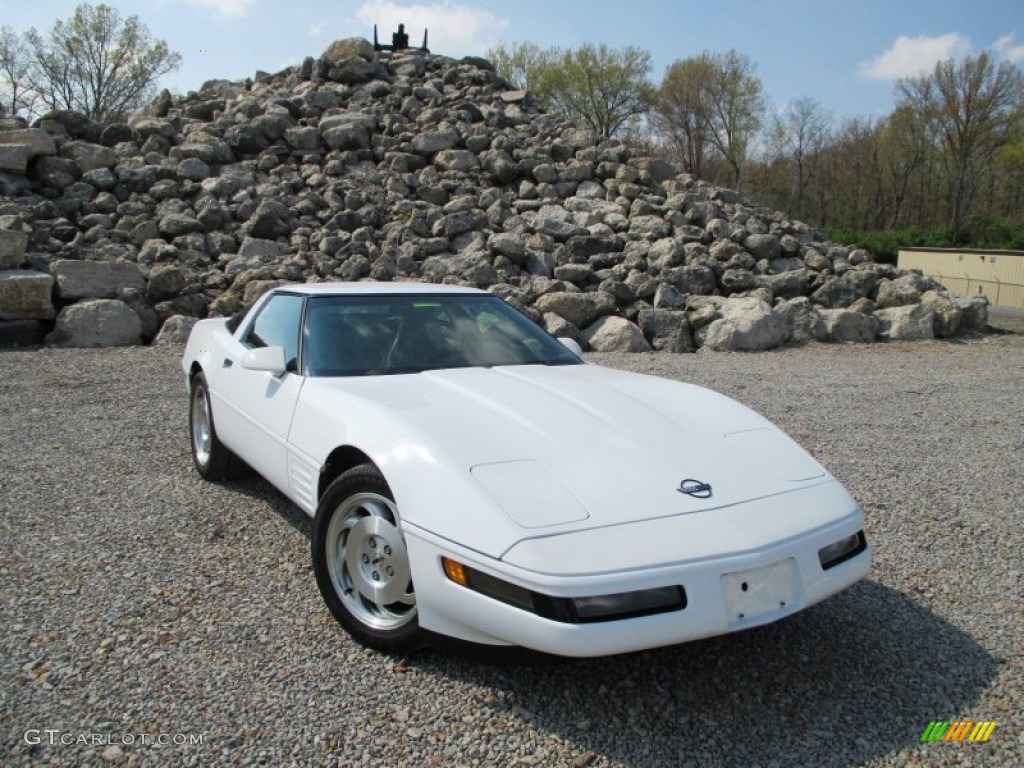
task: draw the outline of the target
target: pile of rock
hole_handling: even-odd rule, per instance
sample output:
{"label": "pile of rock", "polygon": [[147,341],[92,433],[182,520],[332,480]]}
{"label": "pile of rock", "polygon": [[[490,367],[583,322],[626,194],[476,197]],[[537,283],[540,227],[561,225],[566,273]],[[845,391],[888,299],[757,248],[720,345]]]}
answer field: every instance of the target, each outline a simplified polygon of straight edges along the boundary
{"label": "pile of rock", "polygon": [[489,289],[555,332],[600,350],[757,350],[805,340],[859,341],[944,337],[987,324],[985,300],[954,298],[933,280],[874,262],[868,252],[829,243],[823,234],[782,214],[754,206],[735,192],[712,186],[614,141],[604,141],[544,113],[527,93],[510,88],[484,59],[410,55],[381,57],[365,39],[337,40],[319,57],[274,75],[261,73],[242,83],[214,81],[178,100],[166,93],[125,123],[98,125],[73,112],[52,112],[31,129],[11,117],[0,121],[0,310],[0,341],[38,339],[53,326],[49,341],[64,344],[128,344],[183,337],[193,318],[236,313],[268,289],[283,282],[329,280],[412,280],[467,284]]}

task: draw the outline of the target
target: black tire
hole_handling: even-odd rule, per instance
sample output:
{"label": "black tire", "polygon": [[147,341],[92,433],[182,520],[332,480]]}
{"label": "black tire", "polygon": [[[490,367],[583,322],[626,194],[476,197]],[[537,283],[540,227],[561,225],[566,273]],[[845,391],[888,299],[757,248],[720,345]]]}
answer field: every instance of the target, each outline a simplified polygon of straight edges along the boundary
{"label": "black tire", "polygon": [[425,645],[425,635],[419,626],[408,558],[392,493],[380,472],[373,465],[360,465],[345,472],[333,481],[321,498],[314,521],[311,546],[313,567],[319,589],[333,616],[356,641],[366,646],[392,654],[409,654]]}
{"label": "black tire", "polygon": [[202,477],[210,482],[223,480],[236,473],[241,463],[220,441],[216,434],[207,383],[201,371],[192,376],[189,413],[189,429],[192,458],[197,470]]}

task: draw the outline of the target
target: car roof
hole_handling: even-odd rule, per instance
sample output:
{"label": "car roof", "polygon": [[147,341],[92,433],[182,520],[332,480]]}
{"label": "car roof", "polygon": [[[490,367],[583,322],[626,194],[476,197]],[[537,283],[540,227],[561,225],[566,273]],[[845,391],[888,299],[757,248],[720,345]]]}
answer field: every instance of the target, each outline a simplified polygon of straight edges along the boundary
{"label": "car roof", "polygon": [[339,282],[301,283],[280,286],[274,289],[275,293],[292,293],[312,296],[335,295],[377,295],[456,294],[489,295],[486,291],[462,286],[411,282]]}

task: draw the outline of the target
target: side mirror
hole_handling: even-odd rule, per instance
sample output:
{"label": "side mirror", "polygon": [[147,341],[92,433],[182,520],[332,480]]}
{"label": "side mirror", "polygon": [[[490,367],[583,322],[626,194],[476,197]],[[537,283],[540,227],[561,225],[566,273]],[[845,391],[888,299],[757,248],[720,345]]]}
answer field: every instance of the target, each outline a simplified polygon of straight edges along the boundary
{"label": "side mirror", "polygon": [[252,349],[245,353],[241,361],[242,368],[251,370],[268,372],[275,376],[279,376],[285,372],[286,368],[285,351],[283,347],[277,346],[272,346]]}
{"label": "side mirror", "polygon": [[577,341],[569,337],[558,337],[558,341],[564,346],[578,356],[582,356],[583,350]]}

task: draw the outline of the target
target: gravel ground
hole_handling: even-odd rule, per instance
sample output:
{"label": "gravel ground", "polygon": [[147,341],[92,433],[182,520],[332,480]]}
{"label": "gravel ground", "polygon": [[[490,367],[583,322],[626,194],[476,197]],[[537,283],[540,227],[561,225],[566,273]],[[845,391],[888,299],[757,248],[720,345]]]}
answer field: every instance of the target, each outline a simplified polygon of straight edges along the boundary
{"label": "gravel ground", "polygon": [[[651,652],[580,662],[498,664],[500,656],[483,661],[450,649],[399,661],[355,646],[332,620],[317,593],[309,563],[309,524],[282,497],[257,478],[218,486],[201,482],[189,463],[185,394],[174,349],[0,351],[0,601],[0,765],[18,765],[685,766],[1024,765],[1021,469],[1024,465],[1024,336],[1007,335],[962,342],[807,347],[760,354],[594,355],[597,362],[705,384],[751,405],[778,423],[826,463],[864,505],[876,564],[870,577],[841,595],[769,627]],[[919,743],[930,720],[997,720],[989,743]]]}

